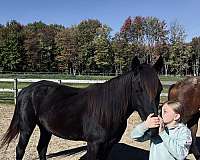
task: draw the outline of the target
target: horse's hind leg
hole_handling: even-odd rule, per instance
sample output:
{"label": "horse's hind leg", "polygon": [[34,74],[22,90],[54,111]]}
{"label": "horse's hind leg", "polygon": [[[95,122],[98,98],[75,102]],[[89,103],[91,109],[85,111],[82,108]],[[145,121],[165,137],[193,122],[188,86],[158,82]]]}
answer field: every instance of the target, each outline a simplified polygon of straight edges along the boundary
{"label": "horse's hind leg", "polygon": [[42,125],[39,125],[40,131],[40,138],[37,148],[40,160],[46,160],[46,154],[48,145],[50,141],[51,137],[52,134],[45,129]]}
{"label": "horse's hind leg", "polygon": [[19,122],[19,130],[20,134],[19,141],[16,148],[16,160],[22,160],[23,156],[24,156],[25,150],[31,135],[36,125],[36,120],[35,113],[32,107],[32,104],[25,98],[23,102],[19,101],[24,105],[20,105],[20,103],[19,102],[20,107]]}
{"label": "horse's hind leg", "polygon": [[20,129],[20,135],[18,144],[16,148],[16,160],[22,160],[23,156],[24,156],[25,150],[31,135],[35,127],[35,124],[30,125],[24,124],[19,124],[24,127],[22,128],[24,129]]}

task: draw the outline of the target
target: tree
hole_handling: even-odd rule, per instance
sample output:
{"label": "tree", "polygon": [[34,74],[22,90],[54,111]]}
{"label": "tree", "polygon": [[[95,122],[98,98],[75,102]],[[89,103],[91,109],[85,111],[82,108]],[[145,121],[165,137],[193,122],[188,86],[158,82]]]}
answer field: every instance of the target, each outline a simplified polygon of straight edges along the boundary
{"label": "tree", "polygon": [[56,60],[58,65],[58,67],[60,71],[64,71],[68,70],[69,73],[72,74],[70,73],[76,74],[76,71],[79,70],[79,65],[78,54],[77,43],[76,32],[76,28],[72,27],[73,28],[68,28],[64,29],[56,35],[55,39],[57,47],[58,47],[58,51],[56,56]]}
{"label": "tree", "polygon": [[97,35],[98,37],[98,29],[102,27],[102,25],[98,20],[94,20],[90,19],[89,20],[85,20],[76,26],[77,28],[78,49],[78,53],[80,64],[80,70],[86,72],[90,72],[92,69],[93,71],[96,69],[96,65],[94,59],[95,46],[94,45],[94,39]]}
{"label": "tree", "polygon": [[98,32],[98,36],[95,37],[94,40],[95,49],[94,54],[94,60],[97,66],[97,69],[101,72],[108,72],[112,71],[113,58],[113,54],[111,48],[110,40],[109,35],[111,30],[112,29],[105,25],[100,28],[99,28],[97,32]]}
{"label": "tree", "polygon": [[190,52],[191,48],[184,43],[185,39],[186,36],[185,31],[182,25],[180,25],[176,20],[175,22],[171,24],[169,32],[170,47],[168,63],[170,67],[171,73],[176,74],[187,74],[187,71],[189,67],[188,65],[188,61],[190,57]]}
{"label": "tree", "polygon": [[26,71],[38,71],[40,67],[39,64],[40,66],[39,62],[40,60],[39,51],[40,51],[38,38],[36,33],[32,31],[26,31],[26,28],[25,30],[25,34],[26,32],[25,36],[24,45],[26,60]]}
{"label": "tree", "polygon": [[149,63],[153,60],[154,56],[158,56],[156,55],[158,54],[154,55],[156,47],[157,46],[165,45],[167,41],[167,37],[168,31],[166,28],[166,24],[165,21],[160,21],[158,18],[154,17],[145,17],[137,16],[132,19],[129,17],[126,19],[121,29],[120,36],[128,42],[128,44],[133,44],[133,46],[140,47],[142,51],[144,47],[146,51],[146,53],[140,56],[145,56],[146,62]]}
{"label": "tree", "polygon": [[0,25],[0,66],[2,71],[4,67],[3,66],[3,59],[4,59],[3,55],[2,51],[3,53],[4,39],[4,26],[2,25]]}
{"label": "tree", "polygon": [[113,53],[114,55],[114,62],[115,74],[118,75],[119,73],[122,74],[122,71],[124,67],[125,60],[123,58],[123,48],[126,48],[124,47],[128,44],[127,43],[124,39],[120,38],[120,35],[119,34],[115,34],[114,38],[112,40],[112,45],[111,43]]}
{"label": "tree", "polygon": [[178,75],[176,74],[182,75],[186,75],[188,72],[189,65],[188,64],[190,58],[191,48],[191,47],[187,45],[180,42],[175,42],[177,43],[173,43],[170,48],[170,54],[168,62],[169,62],[170,66],[171,73],[175,74]]}
{"label": "tree", "polygon": [[193,75],[195,76],[199,76],[200,74],[200,37],[194,37],[191,42],[190,44],[192,47],[192,59],[191,57],[193,71]]}
{"label": "tree", "polygon": [[34,22],[33,24],[29,24],[26,26],[24,31],[25,33],[24,47],[26,52],[26,57],[27,63],[30,65],[27,65],[27,70],[32,71],[54,71],[56,70],[56,66],[54,62],[56,49],[55,42],[55,36],[59,30],[59,28],[53,26],[49,26],[41,22]]}
{"label": "tree", "polygon": [[137,56],[136,55],[142,59],[142,56],[144,52],[144,47],[140,46],[142,45],[128,43],[124,38],[122,38],[120,34],[116,34],[112,41],[112,49],[114,56],[114,66],[116,75],[118,75],[118,73],[122,74],[123,72],[127,72],[130,68],[131,63],[133,56]]}
{"label": "tree", "polygon": [[41,63],[41,69],[39,70],[46,71],[53,71],[55,67],[56,67],[54,62],[55,60],[55,54],[54,54],[57,48],[56,49],[55,38],[56,33],[57,35],[57,31],[54,27],[48,26],[47,26],[43,28],[38,32],[39,42],[40,49]]}
{"label": "tree", "polygon": [[16,71],[24,70],[23,69],[24,56],[23,41],[23,32],[22,34],[23,27],[22,25],[14,20],[12,20],[6,24],[6,27],[1,27],[1,41],[0,48],[1,66],[3,66],[3,70]]}
{"label": "tree", "polygon": [[154,17],[146,17],[144,21],[145,29],[144,43],[145,43],[147,47],[146,54],[147,52],[146,59],[147,63],[150,63],[155,60],[155,58],[159,53],[156,52],[158,47],[158,46],[162,48],[162,44],[164,47],[167,42],[167,38],[168,30],[166,29],[166,25],[165,21],[160,21],[158,18]]}
{"label": "tree", "polygon": [[181,43],[185,42],[186,34],[184,27],[176,20],[177,21],[172,22],[170,26],[169,35],[169,39],[172,44],[178,42],[183,42]]}

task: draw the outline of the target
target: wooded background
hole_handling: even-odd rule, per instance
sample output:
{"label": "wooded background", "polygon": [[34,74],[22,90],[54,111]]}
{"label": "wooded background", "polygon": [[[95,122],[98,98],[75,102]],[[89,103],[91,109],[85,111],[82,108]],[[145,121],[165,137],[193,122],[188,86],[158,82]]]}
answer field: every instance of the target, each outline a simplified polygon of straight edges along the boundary
{"label": "wooded background", "polygon": [[14,20],[10,21],[5,25],[0,25],[0,71],[25,72],[65,72],[69,74],[102,73],[114,73],[117,75],[128,71],[133,56],[137,55],[142,62],[151,63],[153,64],[160,55],[164,56],[165,64],[162,74],[185,75],[199,75],[200,67],[200,37],[194,37],[191,42],[185,42],[187,34],[186,33],[183,26],[176,21],[172,23],[168,26],[165,21],[162,21],[155,17],[145,17],[138,16],[134,17],[128,17],[122,25],[120,31],[114,34],[113,35],[112,30],[107,24],[102,24],[99,20],[93,19],[82,20],[79,24],[66,27],[55,24],[46,24],[40,21],[23,25]]}

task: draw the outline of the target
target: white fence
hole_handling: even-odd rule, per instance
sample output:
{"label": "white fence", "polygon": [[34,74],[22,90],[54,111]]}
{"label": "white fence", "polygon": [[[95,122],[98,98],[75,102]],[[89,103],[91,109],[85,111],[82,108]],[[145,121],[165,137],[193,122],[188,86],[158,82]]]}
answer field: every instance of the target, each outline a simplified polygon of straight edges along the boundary
{"label": "white fence", "polygon": [[[69,83],[76,84],[86,84],[103,83],[107,81],[105,80],[68,80],[58,79],[60,80],[52,79],[0,79],[0,83],[3,82],[13,82],[13,88],[9,89],[11,88],[0,88],[0,92],[9,92],[14,93],[14,99],[16,103],[17,92],[18,93],[21,89],[18,88],[18,83],[31,83],[43,80],[46,80],[56,82],[60,84],[65,84],[63,83],[71,84]],[[161,82],[163,86],[167,86],[167,87],[177,82],[175,81],[161,81]],[[167,95],[167,93],[161,93],[161,96],[166,97]]]}

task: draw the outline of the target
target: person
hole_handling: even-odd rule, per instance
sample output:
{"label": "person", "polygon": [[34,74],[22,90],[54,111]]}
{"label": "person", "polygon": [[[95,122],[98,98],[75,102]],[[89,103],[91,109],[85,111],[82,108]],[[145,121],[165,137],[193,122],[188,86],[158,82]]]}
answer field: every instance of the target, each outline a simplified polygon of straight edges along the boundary
{"label": "person", "polygon": [[[183,115],[182,107],[181,106],[180,102],[176,101],[169,101],[165,102],[162,108],[162,118],[159,116],[154,116],[154,114],[150,114],[145,121],[141,123],[134,128],[131,133],[131,138],[135,140],[140,141],[150,140],[150,149],[149,160],[184,160],[188,154],[192,141],[191,131],[182,123],[181,124],[181,119]],[[147,131],[151,128],[156,128],[154,127],[159,127],[159,131],[158,135],[153,137],[149,135]]]}

